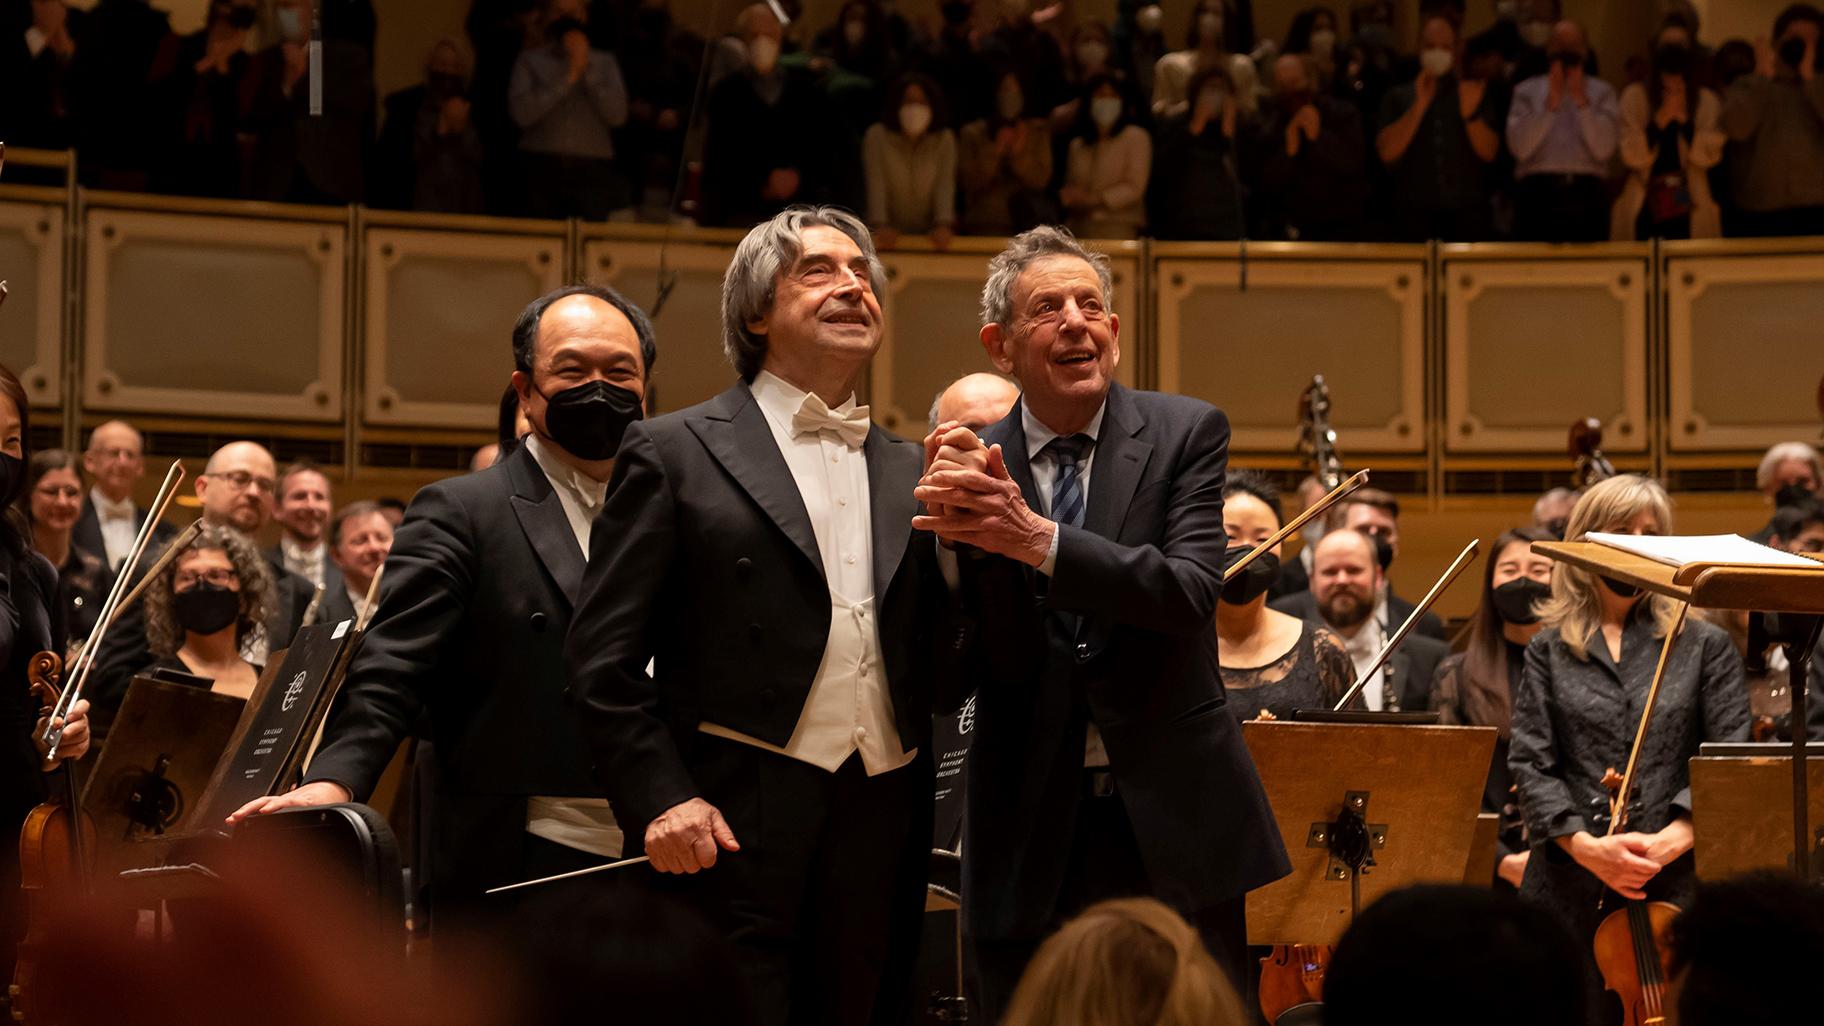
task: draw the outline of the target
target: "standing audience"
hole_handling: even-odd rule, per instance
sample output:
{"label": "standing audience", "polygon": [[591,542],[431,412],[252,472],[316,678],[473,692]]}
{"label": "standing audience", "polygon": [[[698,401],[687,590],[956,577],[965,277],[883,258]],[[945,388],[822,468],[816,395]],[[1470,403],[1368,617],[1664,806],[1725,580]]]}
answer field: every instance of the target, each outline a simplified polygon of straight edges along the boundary
{"label": "standing audience", "polygon": [[522,51],[512,73],[509,107],[520,132],[519,145],[525,164],[527,212],[538,217],[580,216],[598,221],[627,204],[626,191],[616,172],[613,132],[627,121],[629,100],[614,55],[591,47],[588,35],[588,12],[581,0],[546,0],[542,40]]}
{"label": "standing audience", "polygon": [[949,126],[945,99],[935,81],[919,73],[898,78],[886,93],[886,118],[868,128],[862,143],[867,199],[867,219],[881,248],[893,248],[901,234],[928,234],[937,248],[944,249],[956,231],[957,138]]}
{"label": "standing audience", "polygon": [[1506,138],[1515,159],[1516,229],[1521,238],[1549,242],[1596,241],[1607,237],[1603,214],[1609,208],[1604,181],[1618,144],[1619,116],[1614,89],[1585,70],[1590,57],[1583,28],[1573,21],[1558,22],[1548,43],[1549,72],[1526,79],[1516,87],[1507,120]]}
{"label": "standing audience", "polygon": [[1712,238],[1721,235],[1721,212],[1710,190],[1709,173],[1722,159],[1727,138],[1720,127],[1721,102],[1712,90],[1702,85],[1692,36],[1682,24],[1670,23],[1658,35],[1647,81],[1628,84],[1620,98],[1620,155],[1629,172],[1612,211],[1610,237],[1616,241],[1655,238]]}
{"label": "standing audience", "polygon": [[1306,241],[1348,241],[1360,239],[1367,184],[1364,174],[1366,149],[1360,115],[1352,105],[1322,92],[1323,73],[1316,57],[1287,52],[1274,61],[1274,104],[1260,125],[1260,200],[1271,236]]}
{"label": "standing audience", "polygon": [[1731,165],[1737,225],[1731,234],[1773,236],[1824,234],[1824,81],[1816,74],[1820,32],[1824,27],[1824,12],[1805,2],[1786,7],[1773,22],[1772,42],[1757,42],[1754,71],[1737,79],[1726,91],[1721,123],[1730,140],[1742,146]]}
{"label": "standing audience", "polygon": [[1129,239],[1137,237],[1146,226],[1145,200],[1152,163],[1152,142],[1122,82],[1109,74],[1095,77],[1087,84],[1078,123],[1069,141],[1065,181],[1058,195],[1073,233],[1086,239]]}
{"label": "standing audience", "polygon": [[1485,171],[1498,154],[1501,138],[1487,108],[1487,83],[1460,79],[1454,70],[1460,55],[1456,28],[1450,19],[1435,15],[1426,19],[1421,32],[1420,72],[1411,83],[1392,88],[1383,100],[1376,149],[1391,175],[1396,236],[1406,240],[1474,241],[1487,238],[1490,231],[1489,188]]}
{"label": "standing audience", "polygon": [[1046,191],[1053,172],[1052,136],[1046,119],[1025,117],[1025,90],[1016,71],[1003,71],[995,82],[993,113],[963,126],[958,144],[961,185],[964,200],[962,216],[965,232],[976,235],[1010,235],[1056,218],[1057,210]]}
{"label": "standing audience", "polygon": [[483,211],[482,178],[484,155],[482,139],[474,118],[470,87],[474,64],[466,44],[452,35],[436,41],[427,55],[422,83],[390,94],[385,101],[385,118],[375,163],[373,203],[383,207],[452,213],[479,213]]}

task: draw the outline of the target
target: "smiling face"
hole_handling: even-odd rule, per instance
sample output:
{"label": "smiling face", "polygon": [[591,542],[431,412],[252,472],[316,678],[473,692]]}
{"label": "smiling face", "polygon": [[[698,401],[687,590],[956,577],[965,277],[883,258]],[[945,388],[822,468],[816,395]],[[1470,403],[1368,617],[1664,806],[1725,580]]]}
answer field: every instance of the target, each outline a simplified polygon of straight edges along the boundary
{"label": "smiling face", "polygon": [[1497,588],[1512,581],[1524,578],[1549,585],[1552,573],[1552,559],[1532,551],[1530,542],[1524,541],[1511,542],[1497,553],[1490,580],[1490,588]]}
{"label": "smiling face", "polygon": [[[1269,539],[1281,526],[1278,517],[1269,505],[1253,494],[1243,491],[1236,491],[1225,497],[1223,504],[1223,517],[1225,533],[1230,547],[1244,546],[1251,549]],[[1276,556],[1281,554],[1282,545],[1276,545],[1267,551]]]}
{"label": "smiling face", "polygon": [[284,478],[275,501],[274,519],[280,523],[293,540],[312,547],[321,539],[324,527],[332,512],[331,486],[326,476],[312,469],[298,469]]}
{"label": "smiling face", "polygon": [[380,511],[350,516],[342,522],[336,542],[331,551],[332,558],[357,593],[364,593],[389,552],[394,536],[392,524]]}
{"label": "smiling face", "polygon": [[30,510],[33,523],[53,532],[64,532],[72,529],[81,512],[82,504],[82,487],[76,471],[72,468],[57,468],[46,472],[33,487],[29,496]]}
{"label": "smiling face", "polygon": [[1011,325],[987,325],[982,337],[995,368],[1016,378],[1034,408],[1099,404],[1111,387],[1120,357],[1118,317],[1108,308],[1097,270],[1080,257],[1060,254],[1038,258],[1021,272],[1011,290]]}
{"label": "smiling face", "polygon": [[879,346],[883,322],[881,306],[873,290],[869,260],[854,240],[837,228],[815,224],[801,232],[799,257],[776,275],[774,301],[764,317],[747,322],[748,331],[766,338],[767,351],[763,367],[788,381],[803,382],[817,380],[816,366],[833,363],[863,365]]}

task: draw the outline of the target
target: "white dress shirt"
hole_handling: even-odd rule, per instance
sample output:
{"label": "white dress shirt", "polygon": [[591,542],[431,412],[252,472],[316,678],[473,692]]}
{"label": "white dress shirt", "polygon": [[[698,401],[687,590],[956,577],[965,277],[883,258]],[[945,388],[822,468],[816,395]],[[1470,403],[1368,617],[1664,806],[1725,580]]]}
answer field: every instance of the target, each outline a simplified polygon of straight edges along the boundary
{"label": "white dress shirt", "polygon": [[324,584],[324,580],[327,546],[321,542],[309,550],[292,540],[289,535],[282,535],[279,544],[281,556],[285,569],[309,580],[312,584],[320,586]]}
{"label": "white dress shirt", "polygon": [[96,513],[105,549],[103,556],[111,570],[117,570],[130,553],[137,536],[137,509],[131,499],[115,502],[100,492],[99,488],[92,488],[88,499]]}
{"label": "white dress shirt", "polygon": [[[1026,406],[1021,403],[1022,427],[1026,438],[1035,495],[1040,505],[1040,513],[1050,519],[1054,487],[1057,477],[1056,461],[1044,448],[1060,435],[1038,421]],[[1098,729],[1092,720],[1087,726],[1085,764],[1089,769],[1107,767],[1110,763]],[[1093,443],[1078,464],[1078,478],[1086,513],[1088,508],[1090,479],[1096,447]],[[1055,569],[1061,531],[1054,530],[1048,555],[1038,568],[1039,572],[1049,577]],[[1106,410],[1105,400],[1080,434],[1097,441]]]}
{"label": "white dress shirt", "polygon": [[[755,377],[751,389],[801,495],[819,548],[832,609],[825,650],[794,731],[783,748],[708,721],[699,725],[701,731],[768,750],[834,772],[857,750],[870,777],[908,765],[917,752],[902,750],[881,662],[873,578],[871,503],[865,451],[859,446],[852,448],[835,429],[796,428],[793,421],[802,407],[822,408],[822,401],[764,370]],[[853,396],[832,411],[839,416],[857,411]]]}
{"label": "white dress shirt", "polygon": [[[533,796],[528,798],[526,831],[530,834],[561,845],[611,859],[620,858],[625,840],[606,799],[594,798]],[[535,434],[528,434],[523,442],[553,487],[585,561],[588,557],[591,525],[604,500],[606,484],[578,471],[549,451]],[[362,603],[351,594],[358,612]]]}
{"label": "white dress shirt", "polygon": [[[1385,643],[1387,634],[1379,615],[1370,615],[1362,624],[1354,636],[1343,639],[1358,679],[1370,665]],[[1385,667],[1377,671],[1362,687],[1361,696],[1370,710],[1379,712],[1384,707],[1385,677]]]}

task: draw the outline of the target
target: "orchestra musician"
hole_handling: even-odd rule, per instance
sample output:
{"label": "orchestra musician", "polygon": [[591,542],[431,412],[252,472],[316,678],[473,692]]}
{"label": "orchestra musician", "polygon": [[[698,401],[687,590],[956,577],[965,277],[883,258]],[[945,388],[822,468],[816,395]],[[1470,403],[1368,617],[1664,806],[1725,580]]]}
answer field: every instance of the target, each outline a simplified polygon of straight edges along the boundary
{"label": "orchestra musician", "polygon": [[149,650],[156,658],[141,674],[167,668],[213,681],[211,690],[245,699],[251,695],[263,668],[244,655],[246,639],[270,616],[273,588],[270,564],[248,538],[228,526],[205,525],[153,579],[144,596],[146,633]]}
{"label": "orchestra musician", "polygon": [[27,465],[23,505],[30,527],[33,547],[57,568],[57,615],[61,617],[61,633],[74,648],[89,637],[114,577],[102,555],[86,549],[74,539],[74,527],[80,520],[84,506],[79,460],[74,454],[60,448],[34,451]]}
{"label": "orchestra musician", "polygon": [[[596,520],[623,430],[638,418],[657,344],[644,312],[608,288],[580,285],[562,287],[528,304],[512,330],[513,380],[533,430],[522,445],[489,469],[429,485],[416,495],[391,547],[378,610],[346,675],[339,703],[299,789],[247,804],[230,819],[295,807],[367,799],[400,744],[427,712],[435,742],[436,792],[427,874],[433,933],[455,925],[499,934],[513,928],[516,900],[482,894],[490,887],[591,866],[621,855],[621,833],[590,772],[591,757],[568,726],[562,644],[581,588],[591,538],[609,529]],[[576,886],[608,886],[610,876],[574,880]]]}
{"label": "orchestra musician", "polygon": [[[1542,628],[1527,645],[1524,671],[1514,698],[1509,759],[1531,848],[1519,894],[1552,910],[1587,942],[1605,914],[1598,904],[1607,890],[1629,899],[1686,901],[1695,882],[1688,762],[1702,742],[1747,740],[1749,715],[1741,661],[1725,632],[1701,619],[1689,618],[1672,648],[1639,760],[1626,832],[1607,835],[1609,796],[1602,783],[1606,770],[1625,768],[1666,634],[1677,618],[1676,601],[1561,562],[1553,572],[1550,598],[1538,610]],[[1626,473],[1597,483],[1580,497],[1567,524],[1566,540],[1580,540],[1590,531],[1659,535],[1672,531],[1671,501],[1659,482]]]}
{"label": "orchestra musician", "polygon": [[1006,1007],[1022,968],[1045,935],[1084,907],[1108,897],[1154,895],[1187,916],[1239,990],[1247,985],[1244,896],[1290,871],[1277,828],[1221,684],[1214,619],[1227,547],[1222,508],[1230,426],[1222,411],[1193,398],[1127,389],[1113,380],[1120,353],[1109,263],[1058,228],[1041,227],[1019,235],[992,261],[983,294],[983,343],[996,369],[1017,379],[1024,394],[1012,413],[978,436],[964,428],[941,425],[929,444],[942,446],[918,493],[931,513],[914,522],[969,550],[957,556],[958,600],[977,621],[977,643],[961,663],[977,696],[963,856],[964,916],[977,960],[980,997],[989,1022]]}

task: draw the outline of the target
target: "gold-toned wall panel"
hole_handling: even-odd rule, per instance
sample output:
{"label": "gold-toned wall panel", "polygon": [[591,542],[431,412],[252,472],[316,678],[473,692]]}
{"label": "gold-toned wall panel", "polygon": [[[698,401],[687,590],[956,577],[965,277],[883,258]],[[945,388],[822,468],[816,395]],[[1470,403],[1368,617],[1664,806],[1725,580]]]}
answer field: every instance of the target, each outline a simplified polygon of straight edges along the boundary
{"label": "gold-toned wall panel", "polygon": [[1816,440],[1819,423],[1813,395],[1824,364],[1824,255],[1783,254],[1733,257],[1674,258],[1666,264],[1669,439],[1673,448],[1685,451],[1760,448],[1788,439]]}
{"label": "gold-toned wall panel", "polygon": [[[721,342],[720,287],[733,246],[673,245],[666,253],[665,266],[676,280],[654,323],[658,355],[650,385],[652,413],[672,412],[708,399],[727,389],[735,380],[734,372],[724,355]],[[583,272],[592,281],[612,286],[650,314],[658,293],[659,243],[597,239],[584,243]]]}
{"label": "gold-toned wall panel", "polygon": [[564,235],[489,234],[374,227],[365,231],[365,420],[374,424],[461,428],[494,428],[500,396],[512,374],[511,330],[523,306],[564,281]]}
{"label": "gold-toned wall panel", "polygon": [[1595,416],[1605,425],[1604,449],[1615,452],[1643,452],[1647,447],[1647,264],[1645,256],[1610,259],[1553,259],[1543,246],[1538,256],[1522,260],[1447,260],[1444,265],[1445,353],[1444,433],[1447,451],[1482,453],[1563,451],[1569,425],[1580,418]]}
{"label": "gold-toned wall panel", "polygon": [[[888,293],[883,299],[886,322],[882,345],[871,368],[870,400],[876,420],[884,427],[908,438],[922,438],[927,430],[930,405],[939,392],[965,373],[994,371],[980,340],[980,300],[991,252],[892,252],[881,255],[889,273]],[[1130,253],[1089,243],[1109,255],[1122,352],[1116,379],[1132,386],[1139,364],[1138,259]]]}
{"label": "gold-toned wall panel", "polygon": [[0,278],[6,279],[10,297],[0,307],[0,360],[19,377],[32,404],[51,407],[61,402],[65,212],[61,206],[46,204],[0,202]]}
{"label": "gold-toned wall panel", "polygon": [[86,227],[83,401],[91,409],[333,422],[343,418],[343,335],[346,230],[342,224],[100,209],[90,211]]}
{"label": "gold-toned wall panel", "polygon": [[1316,373],[1325,375],[1333,399],[1332,423],[1350,450],[1421,453],[1424,449],[1424,262],[1418,259],[1345,262],[1282,260],[1250,262],[1247,292],[1242,292],[1235,260],[1167,258],[1156,262],[1158,387],[1201,397],[1226,410],[1232,423],[1234,450],[1290,453],[1296,449],[1298,397]]}

